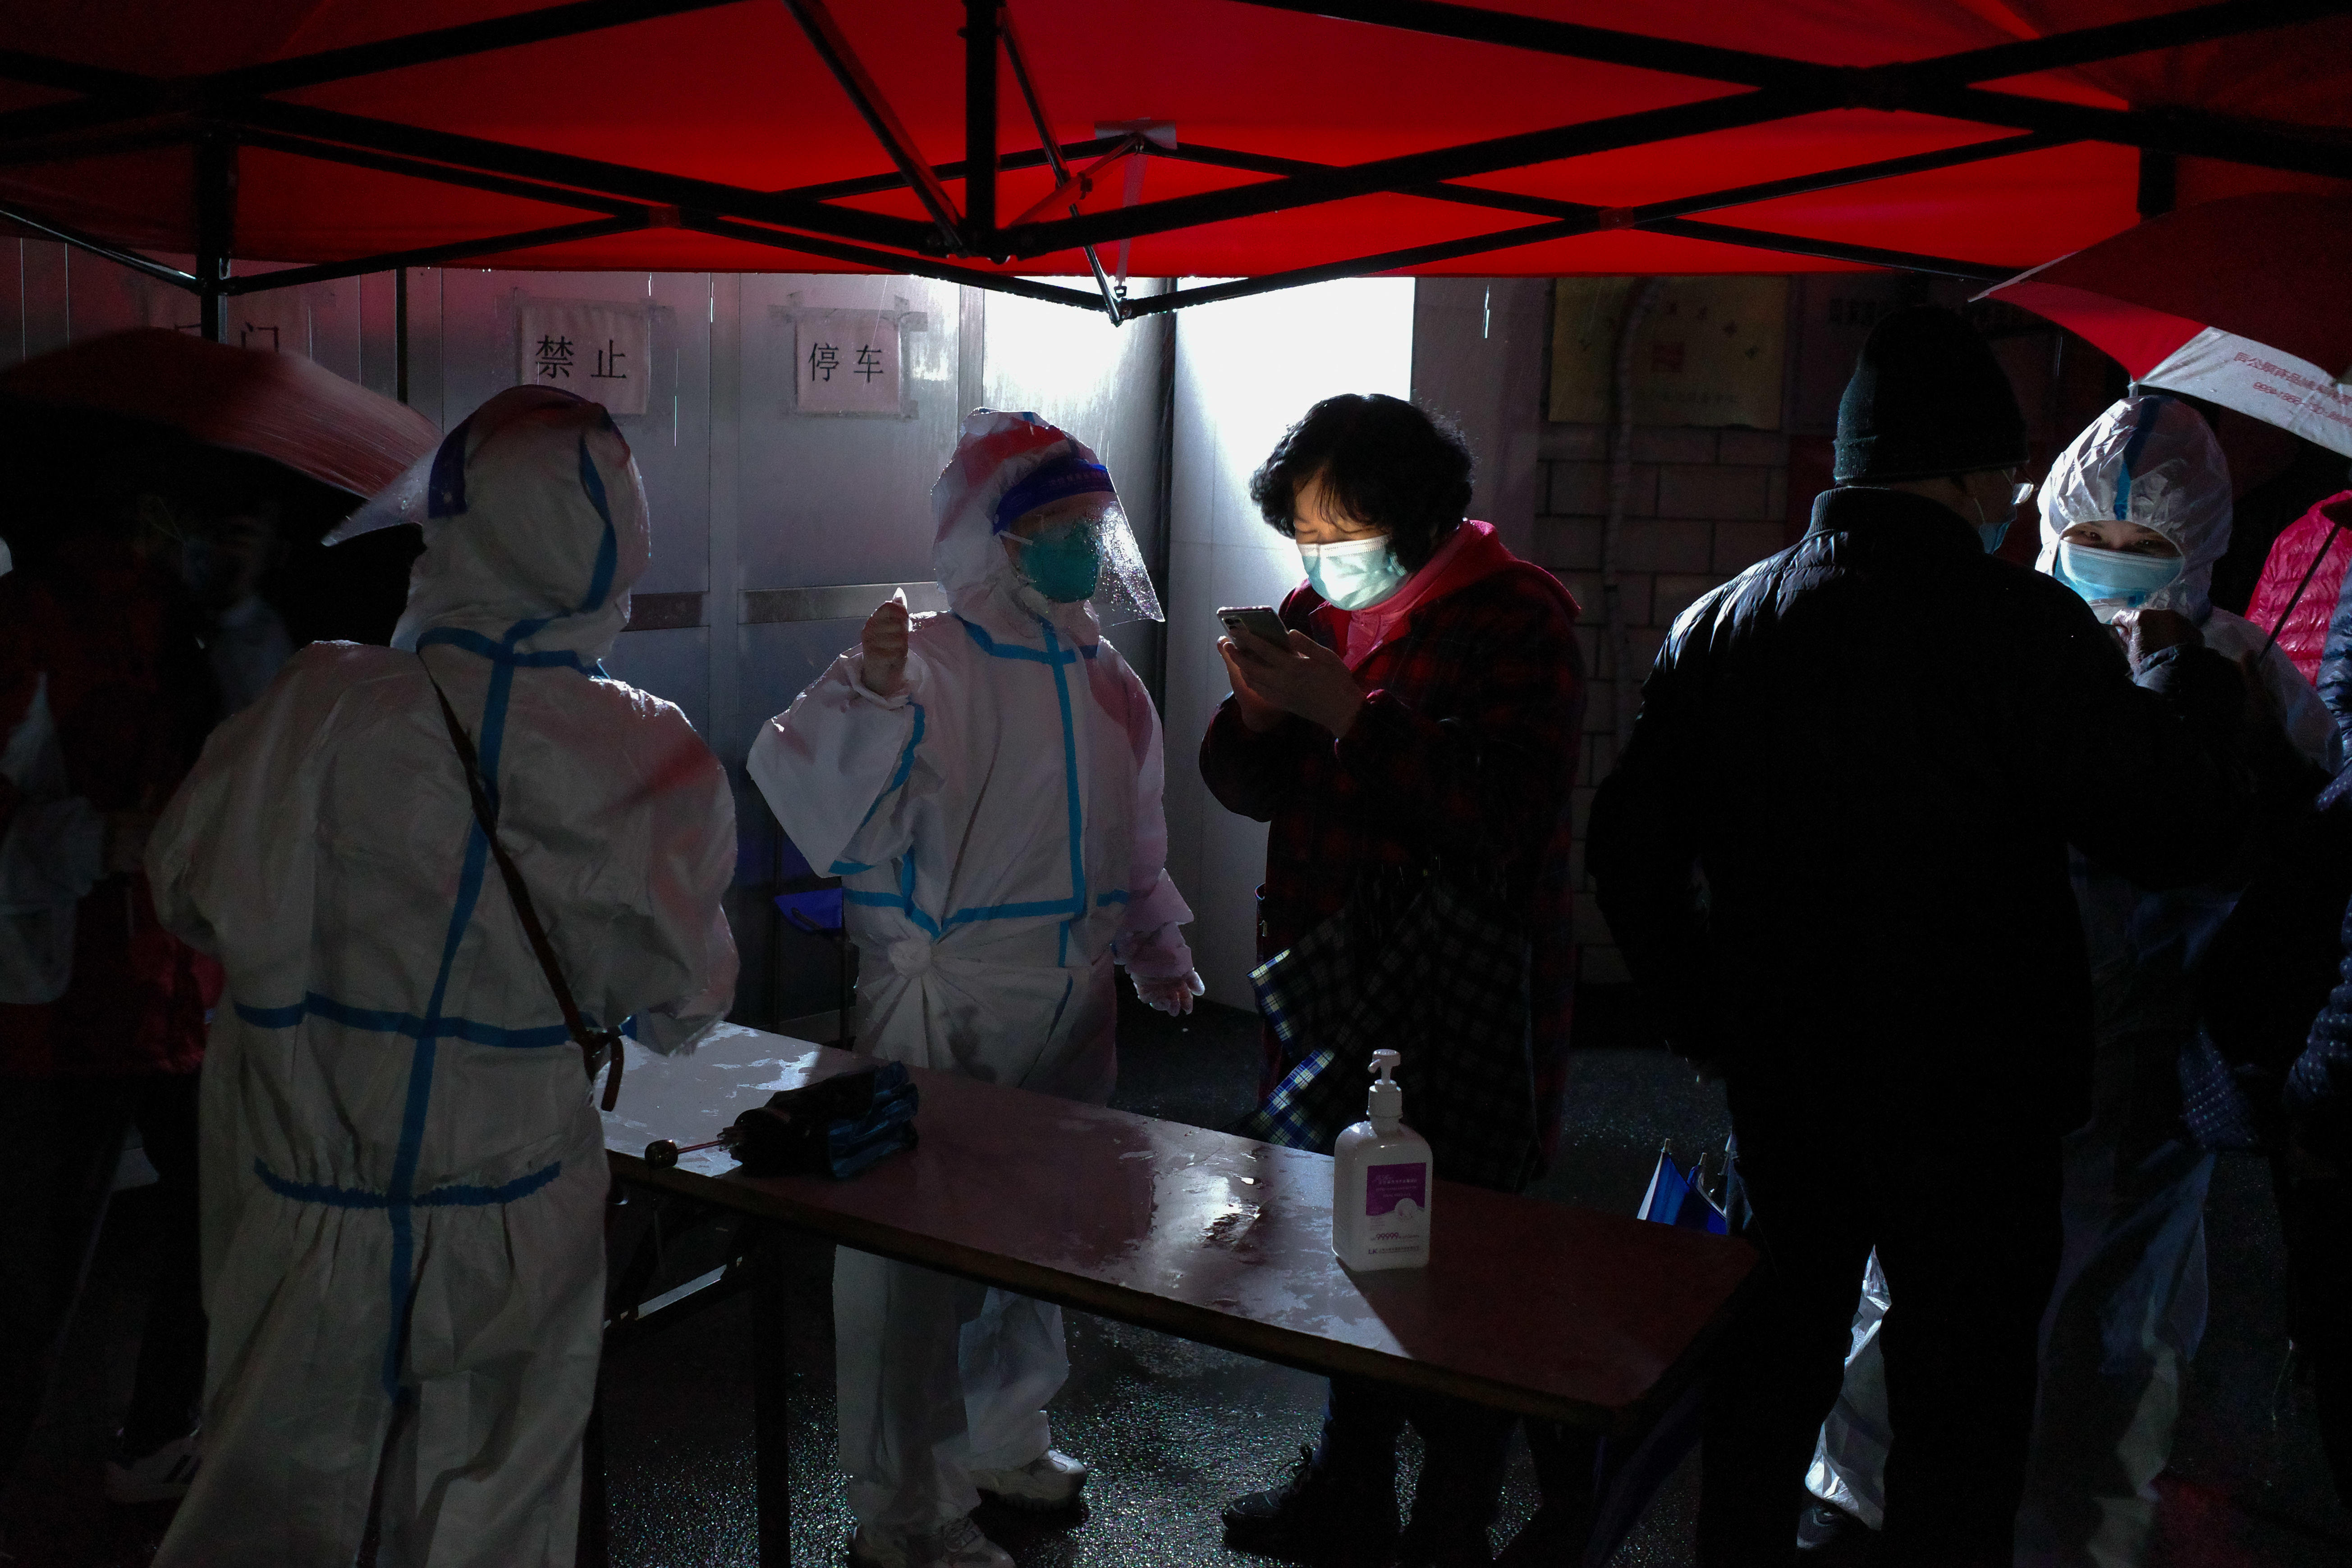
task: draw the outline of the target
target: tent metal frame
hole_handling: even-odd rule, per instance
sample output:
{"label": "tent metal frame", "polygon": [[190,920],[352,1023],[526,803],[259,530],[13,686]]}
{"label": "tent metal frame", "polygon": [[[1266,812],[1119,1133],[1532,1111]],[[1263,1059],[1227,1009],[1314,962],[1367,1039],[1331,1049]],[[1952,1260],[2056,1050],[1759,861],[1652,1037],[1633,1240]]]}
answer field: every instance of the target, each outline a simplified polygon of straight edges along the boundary
{"label": "tent metal frame", "polygon": [[[2352,0],[2235,0],[1931,58],[1865,68],[1837,67],[1433,0],[1233,0],[1237,4],[1720,82],[1736,90],[1689,102],[1339,166],[1192,143],[1167,148],[1137,134],[1056,145],[1003,0],[963,0],[965,142],[961,160],[935,163],[923,155],[821,0],[781,0],[891,162],[891,173],[770,192],[285,101],[289,91],[759,0],[573,0],[565,4],[202,76],[163,79],[0,49],[0,78],[75,96],[0,114],[0,166],[53,163],[179,144],[192,148],[196,259],[193,273],[15,205],[0,205],[0,218],[196,293],[206,336],[219,335],[230,297],[356,274],[487,258],[583,239],[668,226],[1105,312],[1114,321],[1303,284],[1466,258],[1577,235],[1634,228],[1778,252],[1992,280],[2005,269],[1794,234],[1696,221],[1691,214],[2095,141],[2140,149],[2146,174],[2185,155],[2352,179],[2352,136],[2333,128],[2242,121],[2181,110],[2113,110],[2000,91],[1984,85],[2021,75],[2289,26],[2352,12]],[[593,216],[515,232],[260,273],[232,276],[238,153],[244,146],[516,196]],[[1605,207],[1460,183],[1553,162],[1843,108],[1922,112],[2008,132],[1957,147],[1627,207]],[[1542,220],[1447,240],[1129,300],[1105,273],[1096,246],[1378,194],[1396,194]],[[1079,205],[1091,184],[1073,161],[1157,156],[1266,176],[1253,183],[1093,212]],[[1043,164],[1055,176],[1055,194],[1010,226],[997,221],[998,174]],[[1094,292],[981,268],[1076,249],[1087,256]],[[1040,146],[1009,153],[1000,145],[999,87],[1008,61]],[[841,205],[842,197],[910,189],[927,216],[912,218]]]}

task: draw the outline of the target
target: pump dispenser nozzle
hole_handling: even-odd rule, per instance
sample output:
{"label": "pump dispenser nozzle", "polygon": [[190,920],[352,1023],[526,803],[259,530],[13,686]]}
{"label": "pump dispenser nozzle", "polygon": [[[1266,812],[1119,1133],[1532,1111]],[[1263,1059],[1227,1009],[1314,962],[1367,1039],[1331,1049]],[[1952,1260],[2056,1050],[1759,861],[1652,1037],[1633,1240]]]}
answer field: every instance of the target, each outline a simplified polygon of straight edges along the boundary
{"label": "pump dispenser nozzle", "polygon": [[1376,1121],[1394,1122],[1402,1119],[1403,1099],[1402,1087],[1395,1082],[1391,1075],[1401,1064],[1401,1054],[1393,1049],[1381,1049],[1374,1051],[1369,1068],[1379,1076],[1370,1087],[1368,1097],[1367,1114]]}
{"label": "pump dispenser nozzle", "polygon": [[1369,1088],[1368,1119],[1339,1132],[1333,1146],[1331,1238],[1335,1256],[1349,1270],[1423,1268],[1430,1262],[1429,1217],[1433,1201],[1433,1163],[1428,1140],[1402,1122],[1403,1091],[1392,1076],[1402,1064],[1399,1051],[1385,1048],[1372,1053],[1369,1069],[1377,1076]]}

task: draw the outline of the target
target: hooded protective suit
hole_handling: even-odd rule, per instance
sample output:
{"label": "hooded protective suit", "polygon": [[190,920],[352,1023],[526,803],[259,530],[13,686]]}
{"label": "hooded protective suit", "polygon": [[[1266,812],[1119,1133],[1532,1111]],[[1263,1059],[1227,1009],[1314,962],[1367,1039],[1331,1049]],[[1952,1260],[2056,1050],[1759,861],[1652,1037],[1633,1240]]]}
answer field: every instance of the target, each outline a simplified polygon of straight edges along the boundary
{"label": "hooded protective suit", "polygon": [[[2065,1142],[2063,1260],[2043,1329],[2042,1391],[2017,1547],[2021,1564],[2132,1564],[2143,1557],[2154,1521],[2154,1481],[2168,1459],[2183,1377],[2203,1333],[2208,1300],[2203,1213],[2214,1157],[2181,1140],[2174,1125],[2179,1053],[2196,1026],[2191,973],[2236,902],[2240,888],[2209,885],[2147,893],[2076,854],[2074,873],[2095,984],[2095,1053],[2093,1118]],[[2204,418],[2178,399],[2156,393],[2125,399],[2109,409],[2061,454],[2042,489],[2042,570],[2060,564],[2059,536],[2076,521],[2119,518],[2161,533],[2181,551],[2180,577],[2146,600],[2146,607],[2176,609],[2200,625],[2207,647],[2233,658],[2254,654],[2292,743],[2311,761],[2334,771],[2340,743],[2333,718],[2287,655],[2247,620],[2210,605],[2210,571],[2229,545],[2232,491],[2226,462]]]}
{"label": "hooded protective suit", "polygon": [[[2042,1330],[2042,1382],[2034,1441],[2016,1545],[2019,1564],[2125,1567],[2140,1560],[2153,1525],[2154,1481],[2168,1458],[2183,1375],[2203,1333],[2208,1296],[2202,1214],[2214,1156],[2179,1139],[2175,1127],[2178,1055],[2197,1025],[2191,973],[2237,900],[2238,888],[2203,885],[2148,893],[2073,851],[2074,881],[2094,978],[2095,1047],[2093,1118],[2064,1143],[2063,1257]],[[2172,582],[2140,595],[2091,599],[2102,620],[2127,607],[2172,609],[2199,623],[2208,647],[2232,658],[2254,654],[2293,745],[2311,761],[2334,769],[2340,740],[2333,718],[2289,658],[2250,622],[2210,604],[2210,572],[2229,545],[2232,490],[2225,459],[2203,417],[2178,399],[2159,394],[2126,398],[2109,408],[2058,457],[2041,488],[2042,542],[2037,568],[2071,584],[2060,538],[2078,521],[2124,520],[2161,534],[2179,550],[2181,569]],[[1882,1452],[1859,1435],[1885,1425],[1876,1342],[1860,1331],[1876,1309],[1864,1302],[1841,1401],[1876,1417],[1825,1428],[1808,1482],[1813,1492],[1870,1521],[1883,1510]]]}
{"label": "hooded protective suit", "polygon": [[[2207,646],[2231,658],[2261,654],[2260,673],[2280,710],[2290,741],[2307,756],[2334,772],[2339,745],[2335,721],[2291,658],[2252,622],[2211,605],[2209,589],[2215,564],[2229,549],[2233,489],[2225,458],[2208,425],[2193,408],[2168,394],[2146,394],[2117,402],[2077,437],[2056,459],[2040,489],[2041,543],[2036,568],[2078,587],[2104,621],[2126,607],[2163,608],[2182,613],[2200,626]],[[2170,541],[2180,552],[2181,571],[2172,583],[2147,594],[2132,607],[2123,598],[2099,598],[2070,581],[2063,570],[2060,538],[2077,521],[2119,520],[2151,530]]]}
{"label": "hooded protective suit", "polygon": [[[971,415],[932,493],[937,530],[932,563],[952,609],[912,620],[902,689],[886,699],[864,686],[861,652],[847,652],[753,741],[747,770],[809,863],[845,878],[848,932],[860,950],[857,1047],[865,1054],[1100,1103],[1114,1085],[1115,963],[1142,980],[1191,975],[1192,961],[1178,929],[1192,914],[1166,873],[1160,718],[1137,676],[1106,640],[1090,605],[1044,600],[1013,566],[996,531],[999,500],[1051,459],[1093,453],[1035,416],[981,410]],[[1020,1467],[1049,1446],[1043,1405],[1066,1376],[1058,1310],[843,1249],[835,1267],[841,1441],[852,1509],[863,1524],[922,1531],[969,1512],[977,1500],[969,1473]]]}
{"label": "hooded protective suit", "polygon": [[567,1565],[574,1558],[579,1458],[601,1345],[605,1160],[581,1058],[486,850],[433,682],[473,736],[500,826],[575,997],[593,1026],[622,1024],[656,1049],[687,1049],[730,1003],[737,957],[719,906],[735,858],[731,797],[721,769],[675,707],[604,676],[598,661],[627,618],[627,590],[649,561],[643,494],[627,447],[602,407],[529,387],[496,396],[446,438],[431,464],[425,540],[393,648],[320,643],[299,652],[257,704],[220,728],[154,834],[148,864],[163,921],[226,965],[203,1087],[205,1259],[211,1339],[202,1468],[156,1562],[164,1566],[350,1563],[358,1548],[383,1455],[382,1563]]}

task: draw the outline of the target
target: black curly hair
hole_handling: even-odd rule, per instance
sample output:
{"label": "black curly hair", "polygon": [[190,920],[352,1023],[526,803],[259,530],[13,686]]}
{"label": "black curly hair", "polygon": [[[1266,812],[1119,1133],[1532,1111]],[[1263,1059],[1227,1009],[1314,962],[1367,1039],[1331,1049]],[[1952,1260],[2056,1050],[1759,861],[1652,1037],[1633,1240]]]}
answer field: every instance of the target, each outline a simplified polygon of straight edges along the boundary
{"label": "black curly hair", "polygon": [[1419,570],[1462,522],[1472,496],[1473,455],[1457,429],[1410,402],[1381,395],[1349,395],[1324,398],[1290,427],[1250,480],[1250,494],[1268,525],[1286,537],[1294,537],[1297,492],[1319,474],[1330,505],[1347,519],[1387,530],[1397,562],[1408,572]]}

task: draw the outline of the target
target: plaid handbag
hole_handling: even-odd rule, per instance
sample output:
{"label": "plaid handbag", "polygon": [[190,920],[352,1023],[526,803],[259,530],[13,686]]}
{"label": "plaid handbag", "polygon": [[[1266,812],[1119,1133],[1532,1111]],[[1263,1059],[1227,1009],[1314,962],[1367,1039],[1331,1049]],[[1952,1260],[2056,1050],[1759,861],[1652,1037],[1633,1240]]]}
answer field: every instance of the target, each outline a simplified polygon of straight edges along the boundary
{"label": "plaid handbag", "polygon": [[1234,1131],[1263,1141],[1328,1152],[1339,1131],[1362,1118],[1371,1052],[1389,1047],[1400,1051],[1408,1124],[1430,1141],[1439,1174],[1509,1192],[1523,1186],[1535,1166],[1537,1145],[1526,940],[1504,913],[1497,891],[1434,861],[1369,879],[1339,912],[1251,973],[1262,1012],[1284,1047],[1286,1071],[1270,1097]]}

